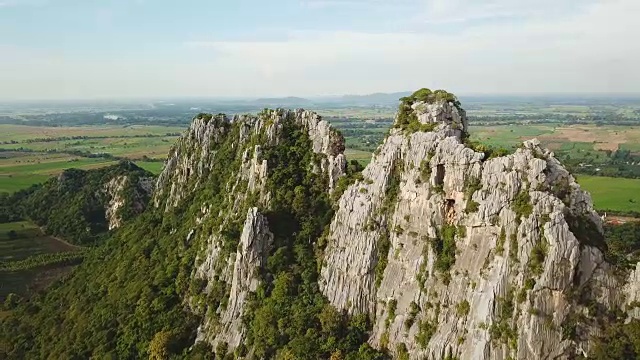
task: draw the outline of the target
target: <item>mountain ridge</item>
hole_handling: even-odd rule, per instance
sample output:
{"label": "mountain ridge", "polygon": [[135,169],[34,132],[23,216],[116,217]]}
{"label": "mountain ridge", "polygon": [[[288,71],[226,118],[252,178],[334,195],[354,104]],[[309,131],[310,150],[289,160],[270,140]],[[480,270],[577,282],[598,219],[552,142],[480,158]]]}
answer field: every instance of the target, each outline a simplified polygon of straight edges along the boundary
{"label": "mountain ridge", "polygon": [[178,358],[405,359],[438,358],[456,359],[565,358],[611,353],[600,337],[606,326],[633,332],[638,323],[631,319],[626,329],[627,314],[615,309],[628,309],[631,317],[638,315],[633,300],[639,298],[638,267],[629,275],[620,273],[605,260],[601,220],[593,210],[590,199],[558,161],[535,141],[527,141],[511,155],[468,142],[466,114],[457,98],[446,91],[422,89],[401,99],[395,124],[364,170],[344,156],[344,138],[316,113],[303,110],[267,109],[256,115],[199,114],[170,151],[146,211],[117,230],[81,264],[74,274],[43,294],[16,307],[1,326],[0,355],[9,358],[84,358],[109,356],[119,358]]}

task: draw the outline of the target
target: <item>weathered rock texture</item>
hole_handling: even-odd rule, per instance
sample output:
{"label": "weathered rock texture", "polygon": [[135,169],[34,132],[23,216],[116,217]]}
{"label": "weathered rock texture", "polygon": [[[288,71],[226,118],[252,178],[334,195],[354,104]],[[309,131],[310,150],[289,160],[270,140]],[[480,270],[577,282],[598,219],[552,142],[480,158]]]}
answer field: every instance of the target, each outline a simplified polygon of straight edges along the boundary
{"label": "weathered rock texture", "polygon": [[344,154],[344,138],[316,113],[299,109],[294,111],[278,109],[267,111],[256,116],[245,115],[229,118],[222,114],[208,118],[203,116],[195,118],[190,127],[171,149],[164,168],[157,181],[154,202],[156,206],[164,205],[168,209],[176,206],[183,197],[206,177],[215,159],[215,153],[212,149],[212,144],[223,141],[229,130],[229,123],[241,123],[237,146],[242,146],[254,135],[261,135],[261,144],[256,144],[253,149],[248,149],[243,164],[243,175],[249,174],[249,181],[252,189],[258,185],[257,181],[263,180],[268,169],[265,161],[260,159],[260,145],[277,145],[280,140],[284,119],[292,119],[306,131],[312,143],[314,153],[322,155],[321,170],[329,175],[329,185],[332,190],[337,179],[345,173],[346,161]]}
{"label": "weathered rock texture", "polygon": [[[603,330],[592,309],[613,309],[624,306],[632,316],[638,316],[640,268],[630,274],[626,286],[605,260],[601,218],[594,212],[591,200],[550,151],[541,148],[536,140],[526,141],[515,152],[502,156],[467,142],[467,118],[459,103],[440,100],[413,103],[390,133],[358,180],[341,195],[330,227],[318,284],[332,305],[351,314],[368,313],[374,323],[369,341],[374,347],[389,349],[392,354],[405,348],[411,359],[440,359],[448,355],[462,359],[547,359],[589,354],[590,340]],[[268,110],[254,116],[200,115],[171,151],[154,193],[154,205],[167,211],[182,207],[198,188],[207,191],[209,174],[229,170],[231,175],[218,185],[220,194],[215,205],[206,202],[196,203],[198,211],[184,242],[199,249],[192,278],[199,288],[187,301],[188,306],[203,317],[196,339],[215,346],[227,344],[229,352],[244,343],[246,332],[242,320],[247,300],[259,286],[274,239],[267,220],[274,188],[280,185],[270,183],[270,164],[264,154],[286,140],[285,124],[292,122],[308,136],[315,158],[306,170],[326,177],[326,192],[332,192],[339,177],[345,175],[344,138],[315,114],[307,111]],[[223,293],[220,302],[205,301],[206,296]],[[122,179],[114,179],[108,187],[117,189]],[[111,205],[117,209],[118,198]]]}
{"label": "weathered rock texture", "polygon": [[[270,171],[268,161],[262,157],[264,149],[278,146],[287,135],[284,131],[286,121],[291,122],[299,129],[307,134],[317,161],[308,165],[314,173],[327,175],[327,193],[332,191],[338,178],[345,175],[344,138],[315,113],[303,110],[289,111],[280,110],[265,110],[256,116],[243,115],[230,118],[223,115],[211,116],[202,114],[194,120],[191,126],[171,150],[164,169],[157,182],[154,197],[155,206],[169,210],[176,207],[197,188],[203,187],[216,161],[228,161],[219,159],[219,149],[214,145],[227,142],[233,150],[241,153],[240,161],[223,165],[230,168],[232,174],[225,186],[224,204],[217,208],[225,210],[213,213],[211,204],[202,203],[194,227],[187,235],[186,242],[200,244],[202,248],[197,258],[193,277],[203,283],[203,296],[189,299],[189,305],[194,312],[203,315],[203,321],[198,330],[197,341],[206,341],[215,347],[221,343],[226,343],[230,352],[243,342],[246,333],[242,321],[247,296],[260,285],[260,276],[270,250],[273,237],[262,211],[270,208],[271,190],[267,186]],[[213,291],[220,291],[220,287],[226,291],[226,303],[211,308],[203,298]],[[239,235],[239,246],[233,252],[225,248],[225,240]],[[244,222],[241,234],[229,234],[227,230],[240,221]]]}
{"label": "weathered rock texture", "polygon": [[624,289],[625,295],[625,308],[629,316],[636,319],[640,318],[640,262],[638,262],[634,270],[630,272]]}
{"label": "weathered rock texture", "polygon": [[[145,208],[153,190],[153,183],[154,179],[151,177],[139,177],[135,179],[125,175],[121,175],[113,178],[103,185],[103,192],[107,199],[105,207],[105,217],[108,223],[108,229],[111,230],[120,227],[124,221],[122,214],[123,209],[129,207],[134,214],[140,214]],[[133,180],[136,184],[130,184]]]}
{"label": "weathered rock texture", "polygon": [[433,104],[418,103],[411,106],[420,122],[437,124],[434,131],[407,133],[394,128],[363,173],[363,179],[345,190],[333,220],[322,270],[321,289],[333,305],[352,313],[368,313],[376,320],[370,342],[374,346],[394,351],[401,342],[405,345],[412,359],[439,359],[449,354],[464,359],[539,359],[562,358],[588,351],[588,338],[599,330],[589,321],[575,322],[576,317],[586,317],[585,298],[610,308],[623,302],[618,284],[599,249],[603,242],[601,221],[593,209],[591,200],[549,150],[540,149],[538,141],[527,141],[514,154],[486,159],[484,153],[475,151],[463,143],[467,123],[465,113],[451,102],[439,101]]}
{"label": "weathered rock texture", "polygon": [[231,277],[231,286],[229,296],[229,302],[225,309],[221,310],[220,319],[217,324],[211,324],[210,318],[206,318],[204,323],[199,330],[199,341],[208,340],[214,345],[223,342],[233,349],[240,345],[244,337],[244,328],[242,324],[242,317],[244,310],[244,304],[250,292],[254,292],[259,284],[259,273],[265,265],[274,235],[269,232],[267,219],[254,207],[248,211],[240,239],[240,246],[234,257],[233,270]]}

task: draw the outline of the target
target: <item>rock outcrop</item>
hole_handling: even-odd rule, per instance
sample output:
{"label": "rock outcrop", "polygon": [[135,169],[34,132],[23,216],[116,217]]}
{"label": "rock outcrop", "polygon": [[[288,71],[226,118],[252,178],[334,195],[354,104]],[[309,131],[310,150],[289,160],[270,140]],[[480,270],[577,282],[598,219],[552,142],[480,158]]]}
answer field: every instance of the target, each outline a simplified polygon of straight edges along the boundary
{"label": "rock outcrop", "polygon": [[[108,223],[108,229],[112,230],[121,226],[124,221],[122,214],[123,210],[127,208],[135,214],[140,214],[146,208],[147,202],[152,193],[154,179],[151,177],[137,177],[133,179],[126,175],[120,175],[113,178],[104,184],[103,191],[107,199],[105,206],[105,217]],[[135,185],[130,183],[135,181]]]}
{"label": "rock outcrop", "polygon": [[[168,211],[184,204],[187,197],[201,189],[209,187],[210,175],[217,170],[229,173],[223,184],[218,184],[224,192],[215,208],[209,203],[200,203],[195,225],[187,234],[186,242],[201,248],[197,256],[193,278],[202,284],[202,291],[187,299],[192,311],[203,316],[203,321],[198,329],[197,342],[207,342],[216,348],[222,344],[231,351],[243,343],[246,332],[242,320],[248,295],[256,290],[262,280],[261,275],[271,248],[273,237],[265,213],[271,209],[272,192],[283,183],[269,186],[269,178],[273,170],[267,153],[275,151],[299,132],[303,132],[308,148],[298,149],[313,154],[306,170],[326,179],[326,193],[332,192],[338,179],[345,174],[344,138],[325,121],[313,112],[301,110],[289,111],[279,110],[266,110],[255,116],[245,115],[229,118],[223,115],[200,114],[171,150],[164,169],[157,182],[154,197],[155,206]],[[205,299],[211,292],[225,292],[223,301],[213,304]],[[287,163],[287,158],[271,160]],[[235,232],[242,220],[241,232]]]}
{"label": "rock outcrop", "polygon": [[625,298],[625,302],[624,307],[628,314],[630,318],[640,319],[640,262],[638,262],[635,268],[630,273],[627,279],[626,284],[624,290]]}
{"label": "rock outcrop", "polygon": [[69,168],[23,195],[17,194],[10,200],[18,213],[39,225],[46,233],[62,238],[71,243],[84,246],[93,245],[101,240],[111,230],[121,227],[124,223],[132,220],[144,211],[151,197],[154,179],[153,174],[128,161],[121,161],[116,164],[100,168],[86,170]]}
{"label": "rock outcrop", "polygon": [[[321,252],[319,288],[333,306],[350,314],[368,314],[374,325],[368,342],[374,347],[414,359],[437,359],[449,356],[461,359],[510,359],[565,358],[588,354],[592,338],[601,334],[602,324],[590,308],[612,309],[625,306],[633,316],[638,302],[637,269],[626,287],[603,257],[605,246],[601,220],[593,209],[591,199],[559,161],[535,140],[526,141],[511,154],[468,143],[467,116],[453,95],[442,92],[404,99],[394,127],[358,180],[340,196],[328,232],[322,239],[327,245]],[[326,180],[325,192],[331,193],[345,172],[344,139],[314,112],[269,110],[253,116],[200,115],[172,150],[156,184],[154,206],[167,211],[187,205],[199,207],[184,242],[199,249],[192,277],[197,286],[187,301],[189,307],[203,318],[196,340],[229,352],[245,344],[247,330],[243,321],[248,301],[261,285],[277,239],[270,216],[275,194],[284,184],[273,184],[273,158],[282,160],[285,153],[276,151],[296,132],[303,131],[306,145],[315,156],[298,171],[314,173]],[[186,201],[198,190],[207,191],[211,186],[218,191],[213,203]],[[217,180],[210,185],[212,173]]]}
{"label": "rock outcrop", "polygon": [[242,324],[242,317],[244,313],[244,305],[250,292],[255,292],[259,284],[260,273],[266,265],[266,261],[273,241],[273,235],[269,230],[266,218],[254,207],[248,211],[240,239],[240,245],[234,257],[233,272],[231,276],[231,286],[229,296],[229,302],[225,309],[221,311],[220,318],[216,324],[212,324],[210,318],[205,318],[205,322],[198,331],[200,338],[196,341],[210,341],[215,347],[220,343],[225,343],[232,349],[238,347],[244,338],[245,330]]}
{"label": "rock outcrop", "polygon": [[[554,156],[534,140],[526,142],[512,154],[487,158],[488,152],[476,151],[463,143],[467,128],[466,114],[452,101],[437,100],[429,103],[417,101],[410,106],[414,123],[402,128],[399,120],[363,173],[363,178],[345,191],[331,225],[320,287],[332,304],[351,313],[368,313],[376,320],[369,343],[379,348],[406,349],[412,359],[438,359],[450,355],[465,359],[524,359],[565,358],[588,351],[588,338],[600,330],[589,321],[577,323],[575,319],[586,316],[585,299],[611,308],[620,305],[623,298],[600,249],[604,247],[601,221],[593,209],[591,200]],[[410,131],[422,127],[432,131]]]}
{"label": "rock outcrop", "polygon": [[257,178],[263,179],[268,170],[265,159],[260,159],[260,148],[265,145],[273,146],[278,144],[282,135],[283,123],[286,119],[290,119],[298,126],[305,130],[312,144],[313,153],[321,155],[321,171],[329,175],[329,188],[333,189],[338,178],[345,174],[346,160],[344,154],[344,138],[316,113],[299,109],[294,111],[278,109],[265,111],[257,116],[239,115],[230,118],[223,114],[215,115],[201,114],[195,118],[188,130],[171,149],[164,168],[157,181],[154,196],[154,206],[164,205],[167,210],[174,207],[206,178],[213,163],[217,161],[213,147],[226,139],[232,124],[239,123],[237,146],[243,146],[253,136],[259,137],[258,143],[251,148],[247,148],[243,162],[244,172],[254,173],[249,178],[251,188],[255,187]]}

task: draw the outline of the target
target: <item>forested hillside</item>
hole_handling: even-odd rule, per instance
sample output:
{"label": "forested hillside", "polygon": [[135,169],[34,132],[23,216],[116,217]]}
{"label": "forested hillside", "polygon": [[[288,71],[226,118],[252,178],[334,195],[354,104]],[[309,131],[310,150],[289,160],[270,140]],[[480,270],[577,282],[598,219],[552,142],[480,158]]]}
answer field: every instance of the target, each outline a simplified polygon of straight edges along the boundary
{"label": "forested hillside", "polygon": [[78,245],[93,245],[110,229],[119,226],[124,219],[130,219],[144,210],[151,194],[153,175],[129,161],[121,161],[120,163],[104,168],[89,170],[69,169],[45,182],[17,192],[11,195],[4,195],[0,200],[0,222],[30,220],[42,227],[45,233],[63,238],[68,242]]}
{"label": "forested hillside", "polygon": [[[634,358],[640,354],[637,338],[640,297],[640,271],[633,253],[638,252],[637,226],[605,229],[588,196],[551,152],[528,140],[512,152],[468,141],[466,114],[454,94],[423,89],[403,99],[395,124],[365,169],[345,158],[345,138],[318,115],[308,111],[265,110],[258,114],[233,117],[200,113],[171,149],[151,196],[141,190],[147,174],[130,164],[95,173],[71,171],[38,187],[6,199],[23,213],[53,232],[82,239],[82,244],[96,244],[73,273],[31,300],[11,296],[0,315],[0,358],[110,359],[326,359],[339,360],[443,358],[447,359]],[[148,203],[147,207],[123,212],[122,204]],[[124,174],[135,185],[126,190]]]}
{"label": "forested hillside", "polygon": [[[348,317],[329,305],[318,289],[317,281],[323,243],[318,241],[331,218],[333,202],[329,194],[327,174],[314,171],[312,164],[322,159],[314,153],[309,135],[287,114],[278,119],[281,126],[277,142],[269,142],[264,127],[242,143],[241,137],[246,122],[229,122],[223,117],[202,116],[204,123],[220,135],[209,146],[216,157],[202,178],[186,180],[185,188],[191,189],[175,208],[153,207],[120,229],[100,247],[91,253],[69,279],[29,302],[13,306],[10,315],[3,321],[1,355],[10,358],[164,358],[201,358],[224,357],[227,351],[223,342],[214,348],[202,341],[192,350],[199,324],[207,317],[216,318],[216,308],[226,308],[231,285],[228,279],[213,279],[205,292],[205,281],[193,277],[194,265],[204,244],[199,236],[192,236],[192,230],[220,232],[223,239],[221,251],[230,254],[236,252],[246,209],[257,206],[263,210],[274,239],[260,275],[261,284],[248,300],[242,321],[246,327],[246,345],[236,349],[234,353],[246,355],[249,350],[258,356],[309,359],[327,358],[374,359],[384,355],[366,345],[370,323],[367,316]],[[261,155],[269,167],[266,183],[270,198],[268,207],[260,205],[259,194],[248,190],[240,209],[234,210],[234,195],[229,193],[239,177],[238,170],[243,163],[245,151],[259,144],[262,148]],[[205,203],[212,214],[228,213],[229,221],[214,217],[199,226],[197,222]],[[211,310],[205,314],[188,310],[207,305]],[[185,136],[185,145],[192,146],[192,140]],[[355,164],[347,168],[348,173],[357,168]],[[171,183],[164,192],[170,192]]]}

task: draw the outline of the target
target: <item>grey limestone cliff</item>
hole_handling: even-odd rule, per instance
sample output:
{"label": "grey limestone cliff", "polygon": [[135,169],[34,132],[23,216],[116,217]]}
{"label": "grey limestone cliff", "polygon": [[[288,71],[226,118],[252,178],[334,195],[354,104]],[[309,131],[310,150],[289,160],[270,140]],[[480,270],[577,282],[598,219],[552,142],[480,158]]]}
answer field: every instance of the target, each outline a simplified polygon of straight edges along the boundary
{"label": "grey limestone cliff", "polygon": [[238,115],[230,118],[223,114],[213,116],[204,114],[195,118],[189,128],[171,149],[164,168],[157,181],[154,196],[155,207],[162,205],[168,209],[176,206],[186,193],[199,185],[208,174],[212,165],[217,159],[212,145],[224,141],[232,123],[240,123],[237,146],[243,146],[253,135],[262,134],[262,144],[257,144],[251,149],[247,149],[243,163],[243,174],[249,175],[250,187],[261,185],[255,182],[268,171],[266,161],[260,159],[260,145],[277,145],[280,140],[284,119],[291,119],[306,132],[312,142],[313,152],[322,155],[320,170],[328,174],[330,190],[334,188],[336,180],[345,173],[346,161],[344,154],[344,138],[316,113],[300,109],[294,111],[278,109],[265,111],[257,116],[247,115]]}
{"label": "grey limestone cliff", "polygon": [[273,239],[273,235],[269,230],[266,218],[255,207],[249,209],[240,238],[240,245],[234,257],[229,296],[229,302],[221,312],[218,321],[212,322],[210,317],[206,317],[198,332],[199,336],[198,341],[210,341],[215,347],[219,343],[225,343],[231,348],[236,348],[241,344],[244,337],[244,328],[242,324],[242,317],[244,310],[244,304],[250,292],[254,292],[257,288],[259,283],[259,273],[265,265]]}
{"label": "grey limestone cliff", "polygon": [[[602,221],[593,209],[591,199],[559,161],[536,140],[526,141],[513,152],[500,152],[468,141],[468,121],[460,104],[450,93],[426,92],[402,101],[395,125],[360,177],[339,196],[328,232],[321,240],[327,242],[317,262],[320,269],[319,288],[333,306],[350,314],[368,314],[374,324],[368,343],[379,349],[388,349],[392,355],[406,354],[412,359],[518,359],[568,358],[589,354],[592,337],[602,334],[602,323],[593,309],[627,309],[630,316],[637,316],[639,270],[633,271],[625,281],[605,259]],[[184,242],[198,249],[191,280],[197,287],[185,304],[203,319],[196,340],[229,351],[244,345],[247,333],[242,320],[248,300],[261,285],[267,262],[277,240],[268,214],[281,183],[273,183],[270,156],[283,157],[286,152],[273,152],[292,135],[291,124],[304,133],[314,159],[295,171],[321,174],[328,193],[334,192],[339,178],[345,174],[344,139],[315,113],[304,111],[267,110],[255,116],[200,115],[172,149],[156,185],[153,205],[168,212],[178,208],[198,189],[207,192],[211,176],[223,171],[228,176],[215,181],[217,194],[196,202],[197,210]]]}
{"label": "grey limestone cliff", "polygon": [[477,151],[464,143],[467,127],[466,114],[453,101],[440,100],[429,103],[418,101],[411,105],[412,116],[428,131],[410,131],[396,126],[380,147],[363,173],[363,179],[345,190],[331,225],[320,287],[332,304],[351,313],[368,313],[376,320],[369,343],[379,348],[406,349],[412,359],[439,359],[449,354],[464,359],[526,359],[565,358],[588,351],[589,337],[600,330],[589,321],[577,323],[575,319],[586,317],[585,299],[610,307],[621,305],[620,284],[605,261],[601,250],[603,242],[601,221],[593,209],[591,200],[554,156],[535,140],[526,142],[511,155],[487,158],[488,153]]}
{"label": "grey limestone cliff", "polygon": [[[242,320],[246,299],[260,284],[261,274],[271,247],[273,237],[264,211],[269,211],[273,189],[267,186],[271,170],[264,153],[268,149],[278,148],[288,135],[285,126],[292,126],[303,131],[308,138],[311,153],[315,154],[314,163],[308,165],[311,171],[327,177],[327,193],[332,191],[339,177],[345,175],[344,138],[316,113],[303,110],[288,111],[279,109],[262,111],[258,116],[244,115],[231,118],[221,115],[213,116],[202,114],[195,119],[190,127],[171,150],[164,169],[157,182],[154,197],[154,205],[167,211],[176,207],[198,187],[207,187],[207,180],[216,163],[229,158],[221,159],[220,144],[225,143],[232,153],[240,153],[239,161],[226,163],[218,167],[232,174],[225,183],[222,210],[214,212],[210,203],[201,203],[194,227],[188,234],[186,241],[201,246],[192,278],[203,283],[203,296],[194,297],[188,300],[191,310],[203,316],[203,321],[198,330],[197,341],[205,341],[216,347],[223,343],[230,351],[242,344],[246,333]],[[225,292],[224,301],[214,305],[204,300],[211,292]],[[239,234],[228,231],[241,221],[245,224]],[[233,243],[235,237],[239,238],[237,248],[230,250],[226,244]]]}

